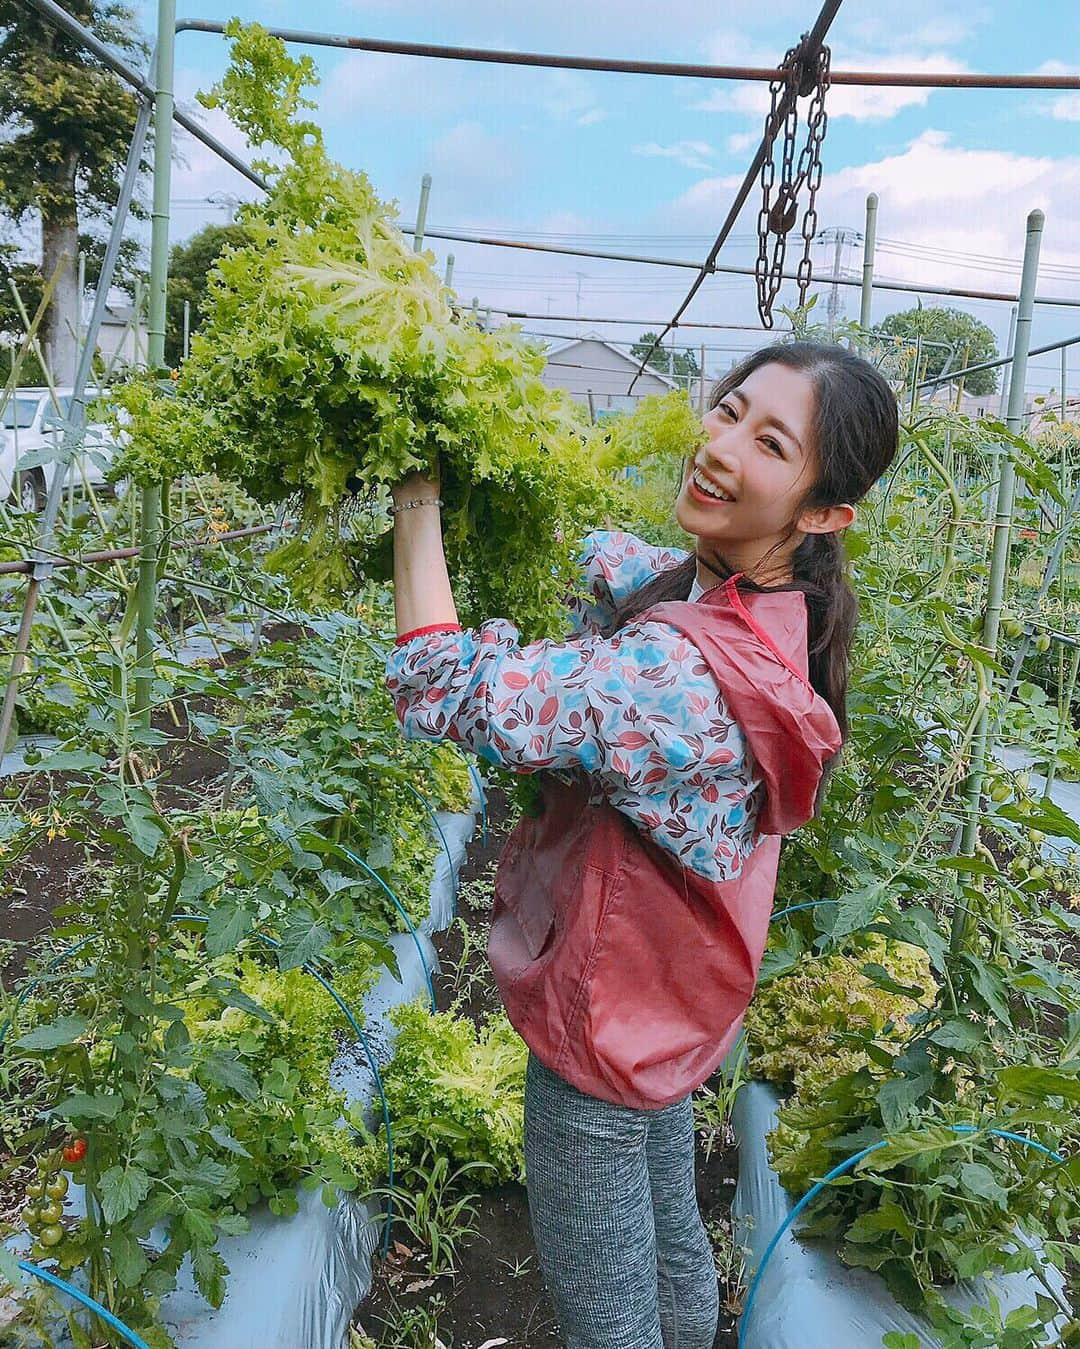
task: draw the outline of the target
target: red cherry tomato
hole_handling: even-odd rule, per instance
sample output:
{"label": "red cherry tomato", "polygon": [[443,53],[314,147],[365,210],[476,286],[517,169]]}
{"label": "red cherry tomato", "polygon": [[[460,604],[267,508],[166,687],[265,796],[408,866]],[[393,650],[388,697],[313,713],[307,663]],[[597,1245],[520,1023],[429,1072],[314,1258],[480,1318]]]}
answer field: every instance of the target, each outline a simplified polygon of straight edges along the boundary
{"label": "red cherry tomato", "polygon": [[80,1162],[84,1159],[87,1153],[87,1143],[85,1139],[78,1138],[64,1148],[62,1153],[64,1161],[72,1164]]}

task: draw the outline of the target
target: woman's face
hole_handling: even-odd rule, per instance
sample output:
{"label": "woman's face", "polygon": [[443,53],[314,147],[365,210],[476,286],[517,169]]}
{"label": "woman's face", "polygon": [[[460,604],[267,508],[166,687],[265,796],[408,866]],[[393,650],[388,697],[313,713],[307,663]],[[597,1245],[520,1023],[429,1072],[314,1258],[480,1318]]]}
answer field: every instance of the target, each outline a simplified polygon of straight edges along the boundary
{"label": "woman's face", "polygon": [[[681,528],[699,539],[699,555],[720,554],[735,570],[751,572],[755,563],[787,536],[817,471],[813,435],[814,395],[812,382],[806,374],[776,363],[767,363],[754,371],[702,419],[709,440],[688,462],[675,513]],[[788,558],[801,539],[796,536],[779,552]]]}

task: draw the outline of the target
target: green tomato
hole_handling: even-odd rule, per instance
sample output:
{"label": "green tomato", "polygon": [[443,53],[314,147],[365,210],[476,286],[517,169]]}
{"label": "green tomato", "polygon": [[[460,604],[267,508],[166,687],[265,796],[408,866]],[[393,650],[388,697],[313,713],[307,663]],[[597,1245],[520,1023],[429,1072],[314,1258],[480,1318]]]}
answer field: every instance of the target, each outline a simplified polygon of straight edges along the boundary
{"label": "green tomato", "polygon": [[36,1232],[40,1227],[42,1223],[40,1208],[35,1205],[29,1205],[24,1208],[22,1216],[26,1227],[32,1232]]}
{"label": "green tomato", "polygon": [[40,1208],[40,1218],[43,1225],[51,1225],[59,1222],[63,1215],[63,1208],[62,1203],[58,1200],[50,1200]]}
{"label": "green tomato", "polygon": [[56,1247],[64,1238],[65,1230],[58,1222],[44,1227],[38,1236],[39,1243],[46,1248]]}
{"label": "green tomato", "polygon": [[45,1193],[51,1200],[62,1200],[68,1192],[69,1184],[67,1175],[59,1171],[45,1186]]}
{"label": "green tomato", "polygon": [[1049,649],[1051,644],[1051,640],[1049,636],[1045,634],[1041,634],[1035,638],[1034,645],[1037,651],[1041,653],[1046,653]]}
{"label": "green tomato", "polygon": [[1042,831],[1038,829],[1031,829],[1028,834],[1029,839],[1032,844],[1040,844],[1045,840],[1046,834]]}
{"label": "green tomato", "polygon": [[1043,865],[1037,864],[1031,868],[1028,874],[1030,880],[1037,881],[1042,880],[1046,875],[1046,870]]}
{"label": "green tomato", "polygon": [[32,1200],[40,1200],[45,1193],[45,1182],[40,1179],[28,1182],[25,1188],[25,1192],[28,1198]]}
{"label": "green tomato", "polygon": [[998,780],[991,785],[989,792],[992,801],[996,803],[1003,803],[1008,800],[1011,794],[1009,787],[1005,782]]}

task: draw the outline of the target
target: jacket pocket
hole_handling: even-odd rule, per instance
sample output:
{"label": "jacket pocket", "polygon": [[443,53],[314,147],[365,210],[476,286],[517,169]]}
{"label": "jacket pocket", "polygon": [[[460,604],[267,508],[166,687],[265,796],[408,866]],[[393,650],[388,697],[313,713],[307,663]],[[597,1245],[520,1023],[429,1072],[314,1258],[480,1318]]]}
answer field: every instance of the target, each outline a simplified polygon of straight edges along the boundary
{"label": "jacket pocket", "polygon": [[495,882],[495,892],[498,899],[516,921],[530,959],[536,960],[549,944],[556,925],[557,906],[555,878],[542,874],[543,869],[537,867],[531,849],[521,847],[512,835],[500,863]]}

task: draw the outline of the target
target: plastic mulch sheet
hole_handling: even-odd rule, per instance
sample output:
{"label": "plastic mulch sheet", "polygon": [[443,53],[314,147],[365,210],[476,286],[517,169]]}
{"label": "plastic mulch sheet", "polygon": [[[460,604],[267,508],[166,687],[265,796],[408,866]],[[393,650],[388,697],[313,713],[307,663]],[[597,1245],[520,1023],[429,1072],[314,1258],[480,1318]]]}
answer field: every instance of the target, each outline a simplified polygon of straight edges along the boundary
{"label": "plastic mulch sheet", "polygon": [[[826,1346],[830,1349],[875,1349],[890,1330],[919,1336],[926,1349],[937,1349],[939,1341],[926,1322],[897,1304],[881,1279],[869,1270],[846,1267],[825,1241],[801,1241],[788,1229],[772,1253],[756,1294],[750,1321],[743,1329],[743,1349],[807,1349],[811,1346]],[[738,1143],[739,1176],[732,1207],[736,1241],[751,1251],[747,1259],[749,1283],[769,1243],[795,1204],[769,1165],[765,1137],[774,1125],[780,1095],[769,1085],[752,1081],[737,1094],[732,1121]],[[1033,1305],[1042,1286],[1027,1272],[978,1281],[964,1281],[942,1291],[946,1301],[959,1308],[987,1302],[989,1290],[997,1297],[1003,1315],[1020,1306]],[[1064,1299],[1064,1281],[1057,1269],[1045,1269],[1048,1284]]]}

